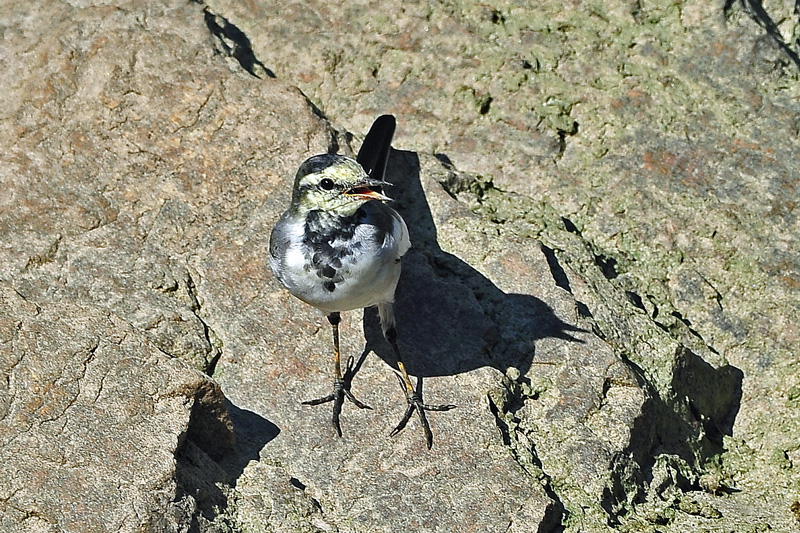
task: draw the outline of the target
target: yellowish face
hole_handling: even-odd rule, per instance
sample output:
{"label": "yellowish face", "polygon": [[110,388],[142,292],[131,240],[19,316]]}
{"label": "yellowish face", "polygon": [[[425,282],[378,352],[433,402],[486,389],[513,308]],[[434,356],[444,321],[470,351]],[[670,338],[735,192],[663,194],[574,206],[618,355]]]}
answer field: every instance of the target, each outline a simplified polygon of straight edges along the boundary
{"label": "yellowish face", "polygon": [[364,202],[375,199],[385,201],[390,199],[370,188],[384,185],[384,183],[369,178],[362,167],[354,160],[344,156],[327,154],[313,157],[305,161],[298,171],[294,186],[293,205],[304,210],[320,210],[343,216],[351,216]]}

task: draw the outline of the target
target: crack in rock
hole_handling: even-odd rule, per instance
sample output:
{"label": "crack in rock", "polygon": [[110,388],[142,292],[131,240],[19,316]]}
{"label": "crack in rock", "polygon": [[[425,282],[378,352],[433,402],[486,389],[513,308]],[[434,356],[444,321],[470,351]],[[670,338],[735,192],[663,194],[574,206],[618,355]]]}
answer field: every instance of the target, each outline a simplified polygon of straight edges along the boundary
{"label": "crack in rock", "polygon": [[564,531],[564,526],[569,516],[569,512],[565,507],[560,497],[553,486],[551,477],[543,469],[542,462],[537,456],[534,444],[519,426],[520,420],[514,413],[521,408],[527,399],[535,398],[536,394],[529,390],[523,385],[504,376],[501,386],[490,392],[487,397],[490,410],[493,415],[504,444],[509,450],[513,458],[527,474],[538,481],[551,501],[545,510],[545,515],[539,527],[538,532],[557,532]]}
{"label": "crack in rock", "polygon": [[[497,189],[489,180],[467,175],[451,175],[443,185],[451,195],[471,206],[474,212],[498,224],[534,217],[542,222],[533,237],[548,242],[541,247],[555,284],[575,296],[578,314],[587,320],[596,336],[608,343],[631,371],[647,398],[630,431],[629,444],[612,458],[607,486],[599,500],[610,524],[620,525],[637,503],[656,498],[666,490],[701,490],[699,479],[723,451],[723,435],[730,435],[741,396],[741,371],[729,365],[712,366],[685,345],[686,337],[655,318],[659,306],[648,293],[647,302],[640,296],[633,277],[624,272],[631,260],[620,263],[617,257],[596,247],[573,222],[537,206],[534,200]],[[521,420],[514,415],[528,399],[522,385],[506,380],[500,390],[490,395],[490,406],[504,441],[516,460],[531,476],[544,477],[541,461],[537,458],[533,445],[520,427]],[[658,367],[643,369],[631,360],[629,337],[652,335],[663,329],[676,349],[667,375]],[[633,324],[619,323],[619,312],[609,314],[609,309],[589,310],[589,305],[597,306],[597,297],[607,300],[602,307],[607,307],[611,301],[629,304],[645,321],[635,322],[642,331],[628,330]],[[686,471],[685,475],[662,476],[665,485],[657,489],[650,480],[668,455],[679,458],[684,467],[669,467],[667,471]],[[660,315],[670,317],[694,339],[702,353],[716,353],[677,311]],[[566,271],[577,272],[576,283],[582,290],[575,291]],[[586,282],[596,294],[586,303],[577,300],[587,298]],[[558,495],[551,487],[547,493],[564,508]],[[613,382],[603,381],[603,393],[607,395]],[[608,399],[601,395],[599,409]],[[563,511],[563,523],[567,521],[568,511]],[[660,307],[669,309],[669,305],[660,302]],[[548,477],[546,487],[553,486]]]}
{"label": "crack in rock", "polygon": [[185,274],[185,282],[188,296],[191,302],[190,308],[202,326],[204,339],[211,351],[211,356],[208,360],[204,372],[208,375],[213,377],[217,365],[223,353],[222,346],[222,341],[201,315],[202,306],[201,305],[197,287],[190,272],[186,269]]}

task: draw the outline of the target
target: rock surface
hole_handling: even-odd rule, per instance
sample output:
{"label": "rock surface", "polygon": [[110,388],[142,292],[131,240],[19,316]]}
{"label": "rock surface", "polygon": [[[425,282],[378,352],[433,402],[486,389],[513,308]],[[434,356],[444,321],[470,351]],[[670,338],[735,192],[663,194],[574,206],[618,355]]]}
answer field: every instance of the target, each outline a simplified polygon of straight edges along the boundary
{"label": "rock surface", "polygon": [[[714,5],[618,3],[587,5],[498,3],[378,4],[119,1],[114,3],[9,2],[0,16],[3,108],[0,112],[0,366],[0,474],[0,527],[12,531],[652,531],[793,530],[800,524],[797,363],[798,275],[795,157],[800,116],[797,55],[788,44],[799,24],[788,8],[747,2]],[[372,310],[344,314],[342,350],[358,366],[353,391],[374,410],[344,406],[342,440],[329,428],[330,407],[299,404],[330,390],[330,335],[323,317],[282,290],[263,261],[271,225],[287,205],[294,171],[305,156],[333,150],[353,154],[375,115],[396,113],[399,127],[388,173],[398,208],[409,223],[414,249],[405,257],[396,308],[402,349],[429,402],[457,404],[457,410],[430,415],[436,443],[428,452],[415,419],[396,437],[388,437],[406,404]]]}
{"label": "rock surface", "polygon": [[[0,338],[2,343],[4,383],[1,410],[0,472],[4,481],[1,494],[0,525],[4,531],[135,531],[159,516],[186,523],[191,515],[175,516],[171,509],[178,489],[175,478],[175,449],[190,444],[204,447],[209,453],[226,453],[233,448],[232,431],[221,390],[203,375],[161,352],[127,322],[108,312],[71,303],[35,305],[5,284],[0,285]],[[190,419],[195,420],[193,431],[187,426]]]}

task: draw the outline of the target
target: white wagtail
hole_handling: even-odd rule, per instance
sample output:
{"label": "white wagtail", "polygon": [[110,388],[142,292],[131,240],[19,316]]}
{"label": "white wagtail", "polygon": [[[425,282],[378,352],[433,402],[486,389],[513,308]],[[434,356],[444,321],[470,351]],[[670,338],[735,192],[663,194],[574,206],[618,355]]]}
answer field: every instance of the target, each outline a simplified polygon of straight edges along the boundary
{"label": "white wagtail", "polygon": [[334,358],[334,390],[330,395],[303,403],[311,406],[333,401],[332,423],[338,435],[342,435],[339,418],[345,397],[362,410],[371,408],[355,398],[349,389],[353,371],[351,357],[343,375],[339,345],[340,312],[376,306],[384,336],[391,346],[397,361],[398,373],[408,404],[405,414],[391,435],[399,434],[416,410],[424,431],[428,449],[432,444],[432,434],[424,411],[447,411],[454,405],[427,405],[413,386],[399,353],[393,308],[394,296],[401,269],[401,258],[411,246],[408,229],[400,215],[383,202],[391,200],[381,192],[389,184],[383,180],[396,123],[392,115],[384,115],[375,120],[355,160],[341,155],[327,154],[313,156],[302,163],[296,175],[290,208],[280,217],[271,234],[269,264],[277,279],[297,298],[323,311],[332,327]]}

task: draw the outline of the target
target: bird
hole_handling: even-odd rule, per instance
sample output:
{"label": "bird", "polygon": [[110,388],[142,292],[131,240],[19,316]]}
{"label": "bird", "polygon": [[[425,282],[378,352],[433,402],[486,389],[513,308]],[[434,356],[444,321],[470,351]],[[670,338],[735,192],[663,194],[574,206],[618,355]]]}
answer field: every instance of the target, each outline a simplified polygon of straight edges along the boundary
{"label": "bird", "polygon": [[384,180],[396,124],[394,115],[382,115],[374,121],[355,160],[347,156],[329,153],[312,156],[301,164],[295,176],[290,206],[277,221],[270,234],[269,265],[275,277],[293,296],[325,313],[332,330],[334,369],[334,382],[332,394],[302,403],[309,406],[333,402],[332,424],[338,436],[342,436],[340,416],[345,399],[361,409],[372,409],[356,398],[350,389],[354,371],[351,357],[343,373],[339,343],[339,328],[341,313],[362,308],[376,307],[383,335],[392,349],[397,368],[392,368],[401,384],[407,404],[405,413],[390,435],[395,436],[403,430],[414,413],[418,415],[428,450],[433,444],[433,435],[426,415],[426,411],[448,411],[456,406],[448,404],[432,405],[424,403],[420,391],[413,386],[399,349],[393,305],[401,268],[401,258],[411,247],[408,227],[399,213],[387,204],[392,199],[384,194],[384,188],[392,185]]}

